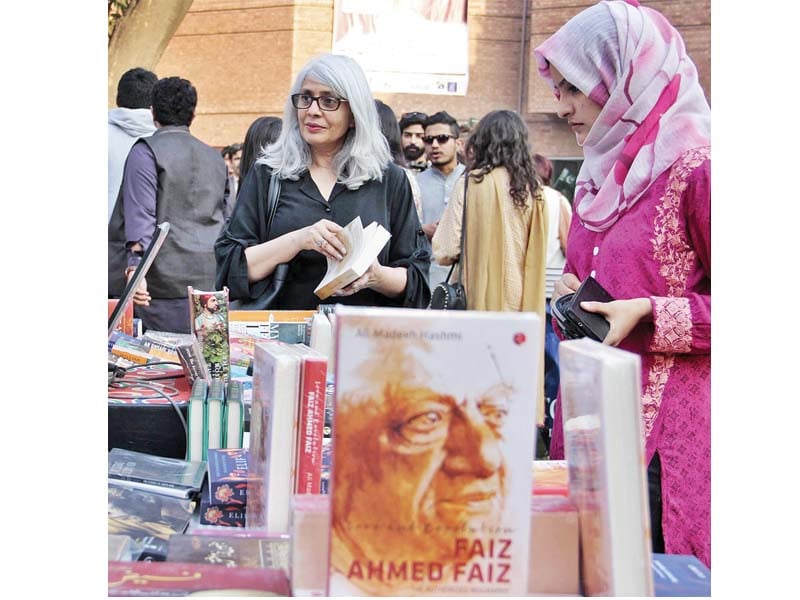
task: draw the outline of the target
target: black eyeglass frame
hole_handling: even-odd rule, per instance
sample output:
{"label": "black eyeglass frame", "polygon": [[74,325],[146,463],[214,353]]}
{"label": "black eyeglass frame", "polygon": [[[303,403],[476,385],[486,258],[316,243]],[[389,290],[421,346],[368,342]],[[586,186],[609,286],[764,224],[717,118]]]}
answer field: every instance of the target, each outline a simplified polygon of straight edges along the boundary
{"label": "black eyeglass frame", "polygon": [[[348,102],[348,99],[340,98],[333,96],[314,96],[304,93],[296,93],[296,94],[289,95],[293,105],[296,109],[308,109],[316,101],[318,106],[321,111],[332,112],[338,110],[342,102]],[[327,100],[336,102],[336,106],[331,108],[325,108],[319,100]],[[311,99],[306,106],[300,106],[300,99],[303,95]]]}
{"label": "black eyeglass frame", "polygon": [[449,139],[455,139],[458,137],[451,134],[438,134],[440,135],[430,136],[426,135],[422,137],[423,144],[431,145],[435,139],[440,145],[446,144]]}

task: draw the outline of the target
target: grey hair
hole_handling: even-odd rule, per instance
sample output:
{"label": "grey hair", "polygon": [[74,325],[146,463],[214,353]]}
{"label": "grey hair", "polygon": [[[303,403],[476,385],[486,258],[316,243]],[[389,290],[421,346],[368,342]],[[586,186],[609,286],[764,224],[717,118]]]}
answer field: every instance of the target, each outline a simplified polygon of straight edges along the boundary
{"label": "grey hair", "polygon": [[[344,144],[333,160],[333,166],[338,181],[350,189],[357,189],[366,182],[373,179],[382,180],[383,171],[391,160],[388,143],[382,133],[376,107],[364,72],[355,60],[344,55],[324,54],[309,61],[300,71],[291,89],[289,96],[300,91],[305,80],[310,79],[329,87],[340,97],[347,100],[356,125],[348,131]],[[311,156],[308,144],[301,136],[297,112],[288,96],[284,111],[283,126],[279,138],[267,148],[257,162],[266,164],[282,178],[296,180],[311,164]]]}

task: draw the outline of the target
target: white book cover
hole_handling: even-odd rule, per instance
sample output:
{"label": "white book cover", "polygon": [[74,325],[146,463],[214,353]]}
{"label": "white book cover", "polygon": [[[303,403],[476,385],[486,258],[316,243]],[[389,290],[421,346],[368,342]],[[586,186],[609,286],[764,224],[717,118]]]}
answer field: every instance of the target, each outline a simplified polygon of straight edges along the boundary
{"label": "white book cover", "polygon": [[578,508],[580,524],[582,580],[586,596],[653,596],[650,524],[640,395],[641,363],[638,355],[584,338],[559,344],[561,398],[562,402],[565,452],[568,468],[570,493]]}
{"label": "white book cover", "polygon": [[247,527],[264,530],[272,534],[284,534],[289,532],[290,501],[293,487],[294,458],[301,357],[290,345],[277,341],[256,343],[253,378],[253,395],[249,444],[251,464],[248,480],[248,506],[246,516]]}
{"label": "white book cover", "polygon": [[452,312],[336,306],[336,389],[333,434],[331,545],[328,590],[330,595],[506,596],[526,594],[529,548],[529,523],[537,391],[543,380],[536,367],[543,344],[541,321],[534,313]]}

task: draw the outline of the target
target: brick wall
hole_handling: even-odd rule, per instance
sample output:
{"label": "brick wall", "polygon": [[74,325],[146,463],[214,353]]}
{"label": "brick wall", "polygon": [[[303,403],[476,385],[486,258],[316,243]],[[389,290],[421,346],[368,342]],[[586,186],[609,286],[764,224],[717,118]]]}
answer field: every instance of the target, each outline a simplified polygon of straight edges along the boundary
{"label": "brick wall", "polygon": [[[194,134],[217,148],[243,139],[250,122],[263,115],[282,116],[287,91],[298,71],[312,55],[331,50],[334,0],[196,0],[155,68],[159,77],[179,75],[192,81],[198,91],[197,115],[192,128]],[[522,98],[521,113],[530,129],[534,150],[555,157],[581,156],[571,131],[551,112],[552,97],[541,84],[532,61],[532,48],[593,1],[579,0],[528,0],[524,63],[520,70],[524,0],[468,0],[469,45],[469,83],[467,96],[450,96],[376,93],[376,97],[390,105],[398,115],[415,109],[431,113],[444,109],[460,120],[479,118],[490,110],[502,108],[518,110]],[[683,34],[690,55],[696,61],[707,96],[710,89],[710,0],[647,0],[643,3],[664,13]]]}

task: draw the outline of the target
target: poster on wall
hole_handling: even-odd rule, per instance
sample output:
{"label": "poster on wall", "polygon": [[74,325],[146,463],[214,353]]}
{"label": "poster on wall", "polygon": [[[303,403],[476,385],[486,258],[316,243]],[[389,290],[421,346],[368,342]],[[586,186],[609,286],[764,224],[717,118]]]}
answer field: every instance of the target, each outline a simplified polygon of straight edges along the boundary
{"label": "poster on wall", "polygon": [[465,95],[467,91],[469,64],[469,51],[467,23],[467,0],[335,0],[332,53],[353,57],[364,69],[373,92],[458,95]]}

